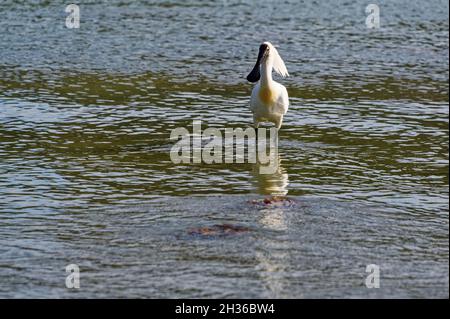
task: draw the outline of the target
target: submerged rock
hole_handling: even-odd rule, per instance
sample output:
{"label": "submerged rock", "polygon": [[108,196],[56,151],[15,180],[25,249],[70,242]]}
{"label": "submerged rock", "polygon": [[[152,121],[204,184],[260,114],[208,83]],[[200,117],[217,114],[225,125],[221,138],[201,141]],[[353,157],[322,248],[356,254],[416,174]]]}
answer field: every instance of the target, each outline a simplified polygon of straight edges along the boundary
{"label": "submerged rock", "polygon": [[267,197],[263,199],[253,200],[249,202],[253,204],[261,206],[287,206],[291,206],[295,205],[295,201],[291,199],[284,196],[270,196],[272,197]]}

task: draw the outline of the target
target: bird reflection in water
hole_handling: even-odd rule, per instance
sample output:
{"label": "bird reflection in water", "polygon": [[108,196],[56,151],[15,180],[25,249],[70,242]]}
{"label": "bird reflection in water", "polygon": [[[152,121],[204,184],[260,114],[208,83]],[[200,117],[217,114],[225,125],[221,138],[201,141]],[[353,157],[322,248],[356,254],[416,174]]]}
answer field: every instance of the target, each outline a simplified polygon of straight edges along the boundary
{"label": "bird reflection in water", "polygon": [[[272,174],[260,174],[261,163],[254,164],[252,172],[254,177],[254,183],[257,193],[264,196],[264,200],[260,201],[261,205],[259,222],[264,229],[276,231],[276,234],[261,237],[260,249],[256,250],[255,255],[258,263],[256,269],[265,284],[267,298],[282,298],[288,296],[289,281],[286,275],[289,268],[289,256],[290,246],[289,241],[284,240],[280,240],[279,236],[283,237],[288,231],[288,225],[286,217],[287,201],[285,197],[288,193],[288,187],[289,183],[288,174],[285,169],[281,166],[281,156],[277,152],[275,161],[269,161],[278,165]],[[278,197],[281,200],[271,200]]]}

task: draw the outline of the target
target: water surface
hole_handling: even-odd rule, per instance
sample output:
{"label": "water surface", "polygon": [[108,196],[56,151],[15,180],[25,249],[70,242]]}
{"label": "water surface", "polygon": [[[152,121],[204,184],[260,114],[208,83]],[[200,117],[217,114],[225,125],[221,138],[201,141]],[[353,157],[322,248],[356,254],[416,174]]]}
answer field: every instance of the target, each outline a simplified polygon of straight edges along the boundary
{"label": "water surface", "polygon": [[[0,2],[0,179],[0,297],[253,297],[257,298],[372,297],[448,297],[448,151],[449,7],[447,1],[410,1],[380,2],[381,30],[366,29],[365,1],[335,1],[329,4],[312,1],[219,1],[211,3],[196,1],[80,1],[81,29],[65,29],[64,1],[5,1]],[[204,127],[247,127],[252,124],[248,103],[252,86],[244,80],[255,60],[259,43],[268,40],[277,45],[291,76],[280,80],[289,90],[291,105],[279,136],[280,169],[273,175],[260,175],[255,164],[173,164],[169,157],[171,129],[178,127],[191,128],[193,120],[202,120]],[[229,236],[189,236],[189,229],[226,223],[248,227],[249,231]],[[254,206],[252,202],[274,193],[285,193],[297,203],[291,206]],[[83,272],[79,291],[65,289],[65,265],[77,263]],[[367,289],[364,285],[367,263],[381,266],[381,289]]]}

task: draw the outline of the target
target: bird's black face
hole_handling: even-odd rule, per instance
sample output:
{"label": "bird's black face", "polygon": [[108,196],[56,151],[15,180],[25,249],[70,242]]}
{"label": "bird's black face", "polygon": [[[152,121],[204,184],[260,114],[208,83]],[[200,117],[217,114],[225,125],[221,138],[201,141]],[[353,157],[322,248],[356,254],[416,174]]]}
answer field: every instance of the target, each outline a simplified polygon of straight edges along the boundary
{"label": "bird's black face", "polygon": [[260,66],[261,62],[265,59],[267,55],[269,50],[269,46],[268,45],[264,43],[260,45],[258,57],[255,65],[251,72],[248,74],[247,79],[248,81],[253,83],[258,81],[260,78]]}

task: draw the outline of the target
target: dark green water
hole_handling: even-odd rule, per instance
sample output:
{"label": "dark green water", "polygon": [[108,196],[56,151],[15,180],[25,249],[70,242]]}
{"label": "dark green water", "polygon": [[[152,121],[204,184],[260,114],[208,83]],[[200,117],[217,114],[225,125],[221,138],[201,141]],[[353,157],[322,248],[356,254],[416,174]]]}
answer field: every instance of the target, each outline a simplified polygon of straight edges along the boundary
{"label": "dark green water", "polygon": [[[448,255],[449,30],[448,1],[380,1],[381,29],[366,29],[365,1],[286,1],[275,3],[268,1],[80,1],[81,29],[66,29],[63,1],[3,1],[0,5],[0,297],[333,297],[448,297]],[[202,120],[205,127],[247,127],[252,124],[248,103],[252,86],[245,79],[255,60],[259,43],[267,40],[277,45],[292,77],[278,80],[288,88],[291,104],[280,133],[280,170],[274,175],[260,175],[254,164],[174,165],[170,160],[170,132],[175,127],[191,128],[193,120]],[[224,223],[246,226],[250,231],[223,237],[189,236],[189,229]],[[287,193],[297,203],[290,207],[255,206],[249,202],[275,192]],[[81,267],[81,288],[75,292],[65,288],[65,266],[74,263]],[[380,265],[380,289],[365,288],[366,264]]]}

